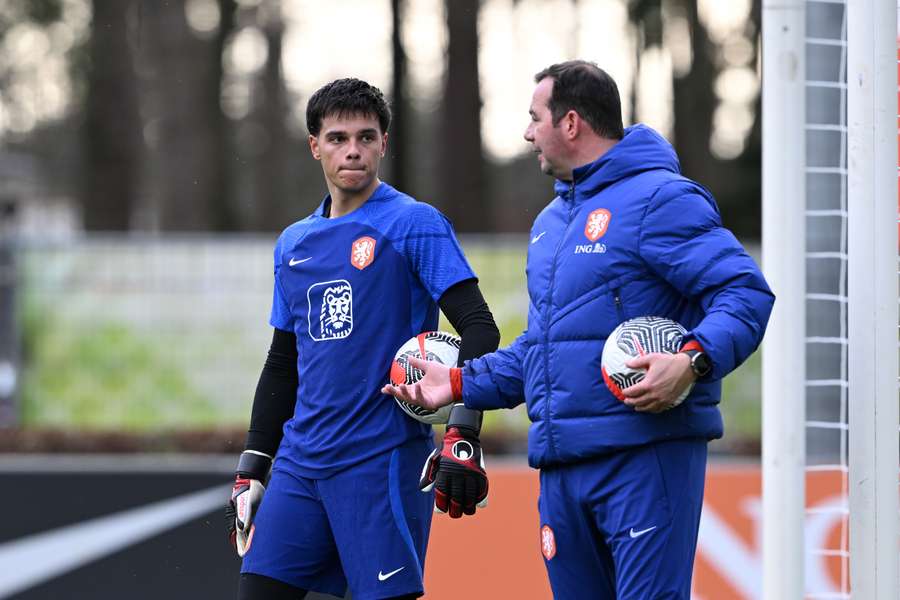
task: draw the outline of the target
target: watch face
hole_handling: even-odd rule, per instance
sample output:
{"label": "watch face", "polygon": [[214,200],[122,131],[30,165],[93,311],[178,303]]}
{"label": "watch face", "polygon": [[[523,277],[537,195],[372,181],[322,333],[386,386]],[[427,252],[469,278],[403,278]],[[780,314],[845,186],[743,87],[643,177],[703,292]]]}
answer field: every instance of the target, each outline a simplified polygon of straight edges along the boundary
{"label": "watch face", "polygon": [[698,352],[692,357],[691,364],[692,368],[697,375],[701,377],[707,375],[711,369],[712,366],[708,356],[702,352]]}

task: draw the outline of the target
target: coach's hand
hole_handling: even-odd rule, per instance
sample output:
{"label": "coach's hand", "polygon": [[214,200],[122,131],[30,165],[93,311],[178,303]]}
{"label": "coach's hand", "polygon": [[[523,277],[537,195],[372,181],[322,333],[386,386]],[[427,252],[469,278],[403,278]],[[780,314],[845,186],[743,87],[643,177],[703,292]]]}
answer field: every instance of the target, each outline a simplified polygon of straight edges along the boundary
{"label": "coach's hand", "polygon": [[677,406],[681,395],[696,379],[690,364],[690,358],[684,353],[671,354],[665,353],[649,353],[629,360],[626,364],[629,368],[647,370],[644,378],[636,384],[621,390],[625,398],[624,402],[639,412],[659,413]]}
{"label": "coach's hand", "polygon": [[479,436],[481,416],[480,412],[467,408],[459,403],[452,409],[441,449],[435,449],[426,461],[420,482],[420,488],[425,492],[435,489],[435,511],[448,513],[453,518],[459,518],[464,514],[473,515],[477,508],[487,507],[488,483]]}
{"label": "coach's hand", "polygon": [[254,522],[257,510],[262,500],[265,490],[263,483],[267,478],[272,458],[262,453],[250,450],[243,452],[239,461],[234,484],[230,498],[226,506],[226,522],[229,540],[240,557],[244,556],[250,547],[255,529]]}
{"label": "coach's hand", "polygon": [[409,357],[409,363],[415,368],[423,371],[424,375],[419,381],[413,384],[403,384],[397,385],[387,384],[381,389],[382,393],[394,396],[406,402],[432,410],[436,410],[453,402],[453,389],[451,385],[451,368],[435,361],[428,361],[413,357]]}

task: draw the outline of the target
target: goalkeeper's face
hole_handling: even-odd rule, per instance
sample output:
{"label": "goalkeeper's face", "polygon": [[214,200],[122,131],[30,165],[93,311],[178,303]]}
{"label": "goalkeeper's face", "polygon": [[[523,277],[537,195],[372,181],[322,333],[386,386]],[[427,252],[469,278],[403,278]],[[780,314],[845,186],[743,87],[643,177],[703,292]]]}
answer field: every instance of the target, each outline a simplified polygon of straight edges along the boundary
{"label": "goalkeeper's face", "polygon": [[372,186],[376,180],[381,159],[386,151],[387,134],[381,132],[378,119],[375,115],[345,114],[333,114],[323,118],[319,136],[309,136],[310,148],[314,158],[321,161],[324,174],[330,185],[346,193],[355,193],[363,191]]}

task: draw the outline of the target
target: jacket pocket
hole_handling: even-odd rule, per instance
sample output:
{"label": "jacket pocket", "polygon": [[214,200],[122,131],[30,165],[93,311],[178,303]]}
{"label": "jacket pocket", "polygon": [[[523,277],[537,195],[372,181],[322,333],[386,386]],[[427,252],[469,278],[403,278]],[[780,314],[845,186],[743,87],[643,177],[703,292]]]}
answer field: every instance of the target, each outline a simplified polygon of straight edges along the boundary
{"label": "jacket pocket", "polygon": [[621,295],[621,288],[614,288],[612,291],[612,296],[617,318],[619,323],[621,323],[628,319],[626,317]]}

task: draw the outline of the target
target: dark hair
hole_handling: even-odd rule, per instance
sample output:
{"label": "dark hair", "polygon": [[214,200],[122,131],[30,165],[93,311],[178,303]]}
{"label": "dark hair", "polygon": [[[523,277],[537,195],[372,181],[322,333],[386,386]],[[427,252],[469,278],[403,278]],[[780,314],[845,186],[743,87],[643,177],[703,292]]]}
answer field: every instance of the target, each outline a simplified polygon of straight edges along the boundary
{"label": "dark hair", "polygon": [[318,136],[324,118],[334,115],[338,116],[357,115],[374,116],[378,119],[382,133],[386,133],[390,124],[391,118],[390,110],[381,91],[377,88],[364,81],[353,78],[345,78],[336,80],[322,87],[314,93],[307,104],[306,115],[307,128],[311,135]]}
{"label": "dark hair", "polygon": [[608,74],[592,62],[581,60],[573,60],[552,65],[536,74],[534,82],[538,83],[549,76],[554,82],[548,106],[555,126],[568,111],[573,110],[590,125],[594,132],[602,137],[612,139],[620,139],[624,137],[621,112],[621,101],[616,83]]}

